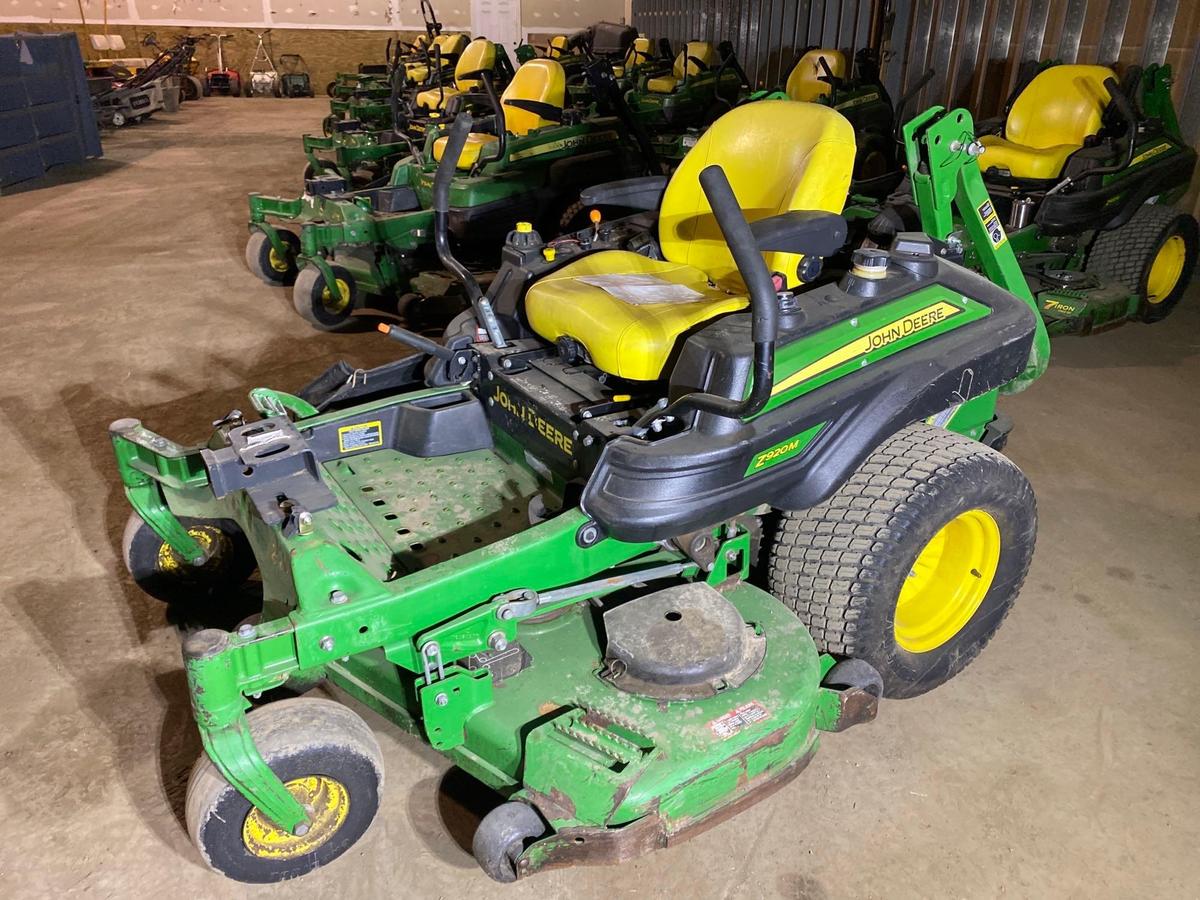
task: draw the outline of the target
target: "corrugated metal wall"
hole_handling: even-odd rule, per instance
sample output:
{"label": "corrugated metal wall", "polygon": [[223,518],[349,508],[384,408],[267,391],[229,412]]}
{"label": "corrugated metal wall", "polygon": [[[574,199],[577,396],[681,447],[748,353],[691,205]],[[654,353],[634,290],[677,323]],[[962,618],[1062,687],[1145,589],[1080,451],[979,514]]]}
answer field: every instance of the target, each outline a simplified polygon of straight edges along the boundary
{"label": "corrugated metal wall", "polygon": [[912,108],[937,103],[968,106],[979,118],[997,113],[1020,76],[1022,65],[1045,59],[1112,64],[1171,62],[1175,73],[1174,95],[1183,126],[1193,143],[1200,142],[1200,2],[1196,0],[632,0],[633,23],[652,38],[667,37],[674,44],[690,39],[731,40],[750,78],[761,87],[780,85],[797,53],[807,46],[835,47],[850,54],[873,43],[884,49],[884,80],[895,98],[931,67],[937,72]]}

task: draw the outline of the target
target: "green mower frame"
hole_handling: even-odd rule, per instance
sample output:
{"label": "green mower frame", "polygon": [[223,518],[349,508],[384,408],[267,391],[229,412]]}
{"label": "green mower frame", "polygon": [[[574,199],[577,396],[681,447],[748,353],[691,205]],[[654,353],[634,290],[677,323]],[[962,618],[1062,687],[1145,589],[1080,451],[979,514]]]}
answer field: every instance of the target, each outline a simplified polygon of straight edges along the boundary
{"label": "green mower frame", "polygon": [[[247,573],[227,565],[238,542],[251,548],[263,582],[263,615],[231,632],[208,628],[186,638],[184,656],[193,709],[205,749],[188,790],[188,828],[210,866],[240,881],[274,881],[303,874],[343,853],[370,825],[383,779],[378,748],[365,725],[340,706],[306,698],[251,707],[263,692],[325,679],[437,749],[507,799],[481,822],[473,851],[487,874],[504,882],[562,865],[620,862],[702,830],[781,786],[805,767],[823,733],[871,720],[881,696],[912,696],[954,675],[977,652],[1003,616],[989,605],[972,649],[951,645],[907,675],[818,647],[799,615],[751,582],[768,501],[813,510],[834,490],[865,497],[856,479],[899,470],[912,480],[873,503],[913,490],[946,511],[912,519],[914,539],[973,501],[1020,525],[1005,541],[1004,581],[994,602],[1011,603],[1032,557],[1033,494],[1015,466],[968,436],[985,439],[1001,386],[1045,366],[1041,323],[1025,301],[938,257],[934,246],[857,257],[856,272],[814,289],[826,298],[800,317],[791,291],[777,292],[760,252],[833,253],[845,239],[845,224],[836,214],[783,214],[752,231],[720,166],[709,166],[699,180],[750,294],[751,310],[719,318],[689,338],[676,368],[732,375],[724,396],[694,389],[667,402],[666,384],[616,380],[521,327],[518,311],[528,288],[570,260],[621,246],[621,222],[549,246],[527,228],[511,235],[487,295],[449,250],[454,167],[473,123],[457,119],[436,179],[432,211],[441,261],[459,279],[472,304],[437,345],[394,325],[379,329],[424,353],[387,366],[409,389],[362,401],[377,372],[321,398],[257,389],[250,394],[261,421],[231,413],[204,445],[182,446],[128,418],[109,426],[118,469],[134,514],[126,543],[126,565],[230,584]],[[681,676],[672,647],[693,647],[704,676]],[[792,528],[787,550],[772,536],[770,554],[798,552],[805,530]],[[728,659],[709,644],[719,621]],[[915,565],[898,550],[896,579]],[[740,381],[752,356],[753,382]]]}

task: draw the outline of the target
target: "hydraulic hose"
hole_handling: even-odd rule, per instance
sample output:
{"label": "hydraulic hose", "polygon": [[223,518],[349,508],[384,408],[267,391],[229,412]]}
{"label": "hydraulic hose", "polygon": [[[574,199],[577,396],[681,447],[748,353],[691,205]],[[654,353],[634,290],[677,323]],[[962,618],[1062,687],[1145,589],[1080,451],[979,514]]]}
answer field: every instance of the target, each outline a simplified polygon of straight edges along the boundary
{"label": "hydraulic hose", "polygon": [[774,380],[774,352],[779,326],[778,303],[772,279],[726,175],[720,165],[710,165],[702,171],[699,180],[749,294],[751,313],[751,336],[753,343],[753,377],[750,393],[740,400],[703,392],[689,393],[660,410],[656,408],[645,414],[634,427],[636,431],[647,426],[652,420],[667,416],[676,416],[689,409],[704,411],[728,418],[744,419],[759,414],[770,398]]}

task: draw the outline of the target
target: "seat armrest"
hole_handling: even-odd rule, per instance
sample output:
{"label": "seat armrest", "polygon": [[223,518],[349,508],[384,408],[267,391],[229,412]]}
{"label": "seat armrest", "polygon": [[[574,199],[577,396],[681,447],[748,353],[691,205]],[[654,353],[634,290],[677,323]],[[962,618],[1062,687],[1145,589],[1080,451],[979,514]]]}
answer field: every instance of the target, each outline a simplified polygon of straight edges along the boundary
{"label": "seat armrest", "polygon": [[580,199],[586,206],[614,206],[642,210],[654,210],[659,207],[668,182],[667,176],[646,176],[620,180],[604,183],[587,188],[581,192]]}
{"label": "seat armrest", "polygon": [[532,113],[544,119],[554,122],[562,122],[563,108],[554,104],[518,98],[502,100],[503,105]]}
{"label": "seat armrest", "polygon": [[795,210],[755,221],[750,227],[759,250],[763,252],[781,252],[823,257],[831,256],[845,245],[847,233],[847,223],[841,215],[824,211],[804,210]]}

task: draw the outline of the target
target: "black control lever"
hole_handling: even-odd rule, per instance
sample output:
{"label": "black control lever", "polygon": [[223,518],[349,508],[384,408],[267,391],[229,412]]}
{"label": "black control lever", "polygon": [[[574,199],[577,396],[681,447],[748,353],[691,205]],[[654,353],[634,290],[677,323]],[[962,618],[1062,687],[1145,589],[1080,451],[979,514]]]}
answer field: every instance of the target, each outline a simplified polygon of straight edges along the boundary
{"label": "black control lever", "polygon": [[434,233],[435,248],[442,263],[463,287],[478,320],[484,328],[493,344],[498,348],[506,347],[507,343],[491,305],[472,273],[453,256],[449,241],[449,226],[450,190],[457,164],[473,125],[473,119],[469,112],[461,112],[454,120],[435,175],[433,189]]}
{"label": "black control lever", "polygon": [[685,395],[662,409],[656,408],[649,411],[633,426],[636,433],[642,431],[658,418],[676,416],[689,409],[705,411],[727,418],[743,419],[758,414],[769,400],[774,383],[774,349],[779,327],[778,301],[773,283],[750,226],[746,220],[726,175],[720,165],[710,165],[701,172],[699,181],[743,280],[748,288],[751,311],[751,334],[754,347],[753,380],[749,394],[744,399],[735,399],[704,392],[696,392]]}

